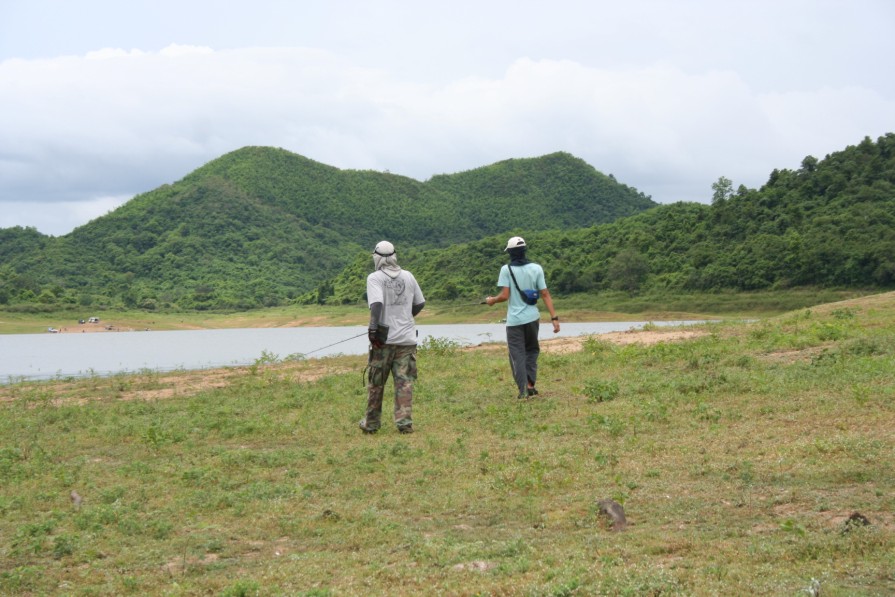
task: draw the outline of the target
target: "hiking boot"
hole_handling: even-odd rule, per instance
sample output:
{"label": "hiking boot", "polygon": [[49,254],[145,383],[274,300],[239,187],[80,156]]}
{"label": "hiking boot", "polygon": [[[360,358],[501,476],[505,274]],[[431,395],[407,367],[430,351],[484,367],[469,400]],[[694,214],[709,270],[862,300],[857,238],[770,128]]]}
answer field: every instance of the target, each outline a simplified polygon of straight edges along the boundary
{"label": "hiking boot", "polygon": [[398,428],[399,433],[404,434],[409,434],[414,432],[412,425],[406,425],[408,426],[403,426]]}
{"label": "hiking boot", "polygon": [[366,434],[375,434],[378,430],[378,428],[372,428],[368,427],[366,423],[366,419],[362,419],[359,423],[359,428]]}

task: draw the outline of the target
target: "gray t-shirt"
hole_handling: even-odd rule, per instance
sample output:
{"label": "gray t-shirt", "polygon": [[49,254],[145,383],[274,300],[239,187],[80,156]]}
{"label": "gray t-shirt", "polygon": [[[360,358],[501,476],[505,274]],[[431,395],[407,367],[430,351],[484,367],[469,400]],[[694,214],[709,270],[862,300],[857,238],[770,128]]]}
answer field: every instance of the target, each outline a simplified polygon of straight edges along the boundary
{"label": "gray t-shirt", "polygon": [[384,305],[379,324],[389,326],[389,334],[386,344],[407,345],[417,345],[417,338],[414,319],[412,313],[412,306],[422,304],[425,300],[415,277],[409,272],[403,269],[394,280],[380,269],[369,275],[367,279],[367,292],[368,306],[379,301]]}

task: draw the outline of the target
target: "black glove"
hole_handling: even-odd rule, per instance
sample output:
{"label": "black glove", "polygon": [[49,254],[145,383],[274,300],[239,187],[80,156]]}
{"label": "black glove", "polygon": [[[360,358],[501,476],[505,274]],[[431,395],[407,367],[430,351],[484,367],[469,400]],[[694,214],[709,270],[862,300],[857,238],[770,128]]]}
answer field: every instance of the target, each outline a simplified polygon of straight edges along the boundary
{"label": "black glove", "polygon": [[369,327],[368,330],[368,337],[371,345],[375,348],[381,348],[384,346],[384,342],[380,338],[378,335],[378,327]]}

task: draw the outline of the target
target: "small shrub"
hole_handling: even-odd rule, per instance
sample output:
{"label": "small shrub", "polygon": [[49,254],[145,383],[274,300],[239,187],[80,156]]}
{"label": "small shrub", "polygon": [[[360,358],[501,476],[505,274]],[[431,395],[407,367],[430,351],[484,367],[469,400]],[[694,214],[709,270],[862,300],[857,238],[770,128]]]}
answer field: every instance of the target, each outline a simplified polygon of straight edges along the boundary
{"label": "small shrub", "polygon": [[590,402],[604,402],[614,400],[619,394],[619,387],[618,383],[612,380],[588,380],[585,384],[584,393]]}
{"label": "small shrub", "polygon": [[825,342],[839,340],[841,339],[846,335],[840,326],[832,324],[825,323],[816,327],[815,332],[818,339]]}
{"label": "small shrub", "polygon": [[0,591],[7,594],[24,593],[30,593],[31,590],[37,587],[38,583],[44,572],[40,566],[29,566],[25,565],[0,572]]}
{"label": "small shrub", "polygon": [[879,340],[872,338],[859,338],[847,344],[843,347],[850,355],[861,357],[871,356],[883,354],[887,352],[886,348]]}
{"label": "small shrub", "polygon": [[432,336],[428,336],[423,342],[419,344],[418,349],[420,352],[443,356],[455,354],[462,345],[457,341],[447,338],[439,338]]}
{"label": "small shrub", "polygon": [[599,451],[594,454],[594,460],[598,465],[603,466],[615,466],[618,462],[618,457],[614,454],[609,454]]}
{"label": "small shrub", "polygon": [[583,350],[590,354],[599,355],[610,353],[614,350],[614,345],[607,341],[600,339],[596,336],[588,336],[583,343]]}
{"label": "small shrub", "polygon": [[256,366],[271,365],[280,363],[279,355],[273,353],[266,350],[262,350],[261,354],[252,364]]}
{"label": "small shrub", "polygon": [[251,580],[238,580],[225,589],[221,594],[224,597],[253,597],[261,594],[260,584],[258,582]]}
{"label": "small shrub", "polygon": [[75,541],[72,536],[63,534],[64,535],[59,535],[54,538],[53,551],[53,557],[58,560],[73,554]]}

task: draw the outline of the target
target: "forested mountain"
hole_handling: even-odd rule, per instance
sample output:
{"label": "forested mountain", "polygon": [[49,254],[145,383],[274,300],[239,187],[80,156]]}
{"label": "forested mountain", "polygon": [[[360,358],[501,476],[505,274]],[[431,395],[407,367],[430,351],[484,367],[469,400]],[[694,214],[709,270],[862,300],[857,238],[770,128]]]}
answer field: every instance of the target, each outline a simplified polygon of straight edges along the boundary
{"label": "forested mountain", "polygon": [[604,223],[654,207],[655,202],[568,154],[558,153],[538,158],[509,160],[465,173],[438,176],[426,182],[382,172],[340,170],[280,149],[249,146],[214,160],[179,181],[138,196],[111,213],[56,239],[27,228],[0,229],[0,306],[104,305],[146,308],[173,307],[190,309],[239,308],[284,304],[323,285],[383,237],[403,247],[434,249],[501,233],[525,222],[526,230],[560,229]]}
{"label": "forested mountain", "polygon": [[[895,134],[890,133],[873,142],[870,138],[820,160],[808,155],[797,170],[773,170],[767,183],[756,191],[741,186],[735,191],[731,182],[722,176],[714,186],[713,204],[682,203],[660,206],[630,217],[585,228],[540,232],[523,225],[510,232],[523,234],[530,246],[529,257],[543,264],[552,291],[560,293],[590,292],[608,289],[641,292],[660,290],[749,290],[806,286],[853,288],[892,288],[895,284]],[[502,250],[509,232],[444,250],[405,251],[401,262],[417,276],[428,298],[480,297],[495,292],[497,270],[507,259]],[[361,254],[351,266],[302,300],[342,302],[357,301],[364,289],[363,278],[370,269],[369,257]]]}

